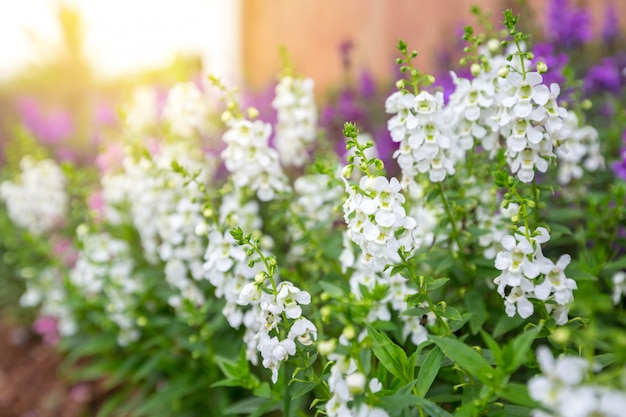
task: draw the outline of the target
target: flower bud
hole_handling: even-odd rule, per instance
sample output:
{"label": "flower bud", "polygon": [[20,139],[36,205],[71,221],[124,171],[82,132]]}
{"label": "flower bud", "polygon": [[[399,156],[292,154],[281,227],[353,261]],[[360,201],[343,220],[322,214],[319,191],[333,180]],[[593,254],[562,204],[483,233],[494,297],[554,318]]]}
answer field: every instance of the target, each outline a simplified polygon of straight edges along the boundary
{"label": "flower bud", "polygon": [[267,275],[266,274],[264,271],[259,271],[256,275],[254,281],[258,284],[262,284],[265,280]]}
{"label": "flower bud", "polygon": [[222,122],[226,123],[232,119],[232,114],[230,111],[226,111],[222,113],[221,118]]}
{"label": "flower bud", "polygon": [[346,377],[346,383],[348,386],[351,394],[356,395],[361,394],[365,391],[366,380],[365,375],[360,372],[356,372],[351,374]]}
{"label": "flower bud", "polygon": [[347,165],[342,169],[342,173],[341,175],[346,178],[350,178],[352,174],[353,168],[354,167],[350,164],[348,165]]}
{"label": "flower bud", "polygon": [[501,47],[500,41],[499,41],[496,39],[490,39],[487,43],[487,49],[493,54],[494,54],[500,51]]}
{"label": "flower bud", "polygon": [[498,70],[498,76],[503,78],[508,76],[510,70],[508,65],[505,65]]}
{"label": "flower bud", "polygon": [[548,68],[546,64],[545,63],[540,61],[540,62],[537,63],[537,67],[536,67],[539,74],[543,74],[543,73],[547,72]]}
{"label": "flower bud", "polygon": [[477,76],[480,74],[481,70],[481,68],[479,64],[475,63],[473,63],[470,68],[472,75],[476,77]]}
{"label": "flower bud", "polygon": [[334,339],[330,339],[332,340],[320,341],[317,344],[317,346],[318,352],[322,355],[326,356],[334,352],[336,347],[336,340]]}
{"label": "flower bud", "polygon": [[353,340],[356,335],[354,327],[350,326],[346,326],[341,334],[348,340]]}
{"label": "flower bud", "polygon": [[247,109],[249,119],[253,120],[257,118],[259,114],[259,112],[255,107],[251,107]]}

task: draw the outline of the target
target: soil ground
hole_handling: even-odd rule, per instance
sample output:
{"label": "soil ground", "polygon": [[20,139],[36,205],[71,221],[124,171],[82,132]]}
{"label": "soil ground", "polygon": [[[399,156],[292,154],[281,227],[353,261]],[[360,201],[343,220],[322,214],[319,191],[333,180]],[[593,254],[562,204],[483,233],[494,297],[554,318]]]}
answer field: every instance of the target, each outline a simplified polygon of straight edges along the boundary
{"label": "soil ground", "polygon": [[45,344],[27,328],[8,324],[0,320],[0,417],[80,417],[95,416],[99,399],[97,384],[91,383],[72,384],[61,375],[61,358],[54,348]]}

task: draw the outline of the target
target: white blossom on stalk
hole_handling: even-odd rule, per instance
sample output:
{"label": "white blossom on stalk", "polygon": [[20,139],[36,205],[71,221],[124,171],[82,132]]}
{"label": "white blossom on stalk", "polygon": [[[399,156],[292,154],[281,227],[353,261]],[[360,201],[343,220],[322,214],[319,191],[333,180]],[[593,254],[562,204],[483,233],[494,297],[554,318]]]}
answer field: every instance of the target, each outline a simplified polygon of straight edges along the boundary
{"label": "white blossom on stalk", "polygon": [[22,307],[32,307],[39,306],[39,314],[41,318],[46,316],[53,317],[57,320],[57,330],[61,336],[71,336],[75,334],[78,329],[78,324],[74,315],[73,309],[69,306],[68,299],[68,294],[63,281],[63,275],[61,271],[52,267],[45,269],[33,276],[28,275],[24,276],[24,282],[26,289],[20,298],[19,303]]}
{"label": "white blossom on stalk", "polygon": [[443,109],[443,95],[440,91],[433,95],[425,91],[421,92],[416,96],[408,92],[397,91],[387,98],[385,105],[387,113],[394,114],[388,122],[388,126],[393,142],[399,142],[399,149],[394,152],[394,158],[396,158],[404,177],[414,178],[418,173],[428,173],[431,182],[441,182],[449,175],[453,175],[455,171],[454,162],[451,151],[454,146],[452,133],[448,127]]}
{"label": "white blossom on stalk", "polygon": [[529,72],[524,75],[514,70],[510,70],[506,77],[499,79],[501,109],[499,116],[500,132],[506,139],[507,148],[505,152],[512,172],[516,173],[521,182],[529,183],[534,179],[535,171],[546,172],[548,167],[548,162],[555,157],[554,150],[559,147],[566,138],[559,132],[563,126],[563,121],[567,116],[567,111],[563,108],[558,106],[557,101],[560,90],[557,84],[552,84],[550,88],[542,83],[543,79],[538,72]]}
{"label": "white blossom on stalk", "polygon": [[561,130],[561,135],[568,138],[563,145],[559,147],[555,151],[559,167],[558,176],[559,183],[564,185],[570,183],[572,180],[581,178],[583,174],[583,167],[590,171],[595,171],[600,168],[604,167],[604,160],[600,152],[599,143],[599,135],[596,129],[588,125],[581,126],[578,118],[575,112],[568,112]]}
{"label": "white blossom on stalk", "polygon": [[99,296],[107,297],[106,311],[110,320],[119,328],[118,341],[119,346],[125,346],[139,338],[140,334],[133,316],[133,310],[137,307],[138,297],[145,285],[134,273],[134,263],[127,242],[114,238],[106,233],[89,233],[83,227],[79,227],[78,237],[82,245],[76,263],[69,276],[70,281],[87,299]]}
{"label": "white blossom on stalk", "polygon": [[287,231],[292,242],[289,249],[289,255],[294,258],[302,258],[307,252],[307,243],[304,239],[306,232],[324,226],[328,228],[332,226],[332,222],[336,219],[338,210],[341,206],[341,201],[344,191],[340,184],[333,184],[333,179],[327,174],[315,174],[298,177],[294,182],[295,200],[290,206],[289,216],[294,220],[289,223]]}
{"label": "white blossom on stalk", "polygon": [[276,94],[271,106],[277,110],[277,121],[275,140],[281,163],[286,166],[291,165],[299,167],[304,165],[308,159],[308,151],[315,139],[317,131],[317,110],[313,93],[314,80],[307,78],[298,78],[290,76],[283,76],[274,90]]}
{"label": "white blossom on stalk", "polygon": [[570,355],[564,355],[555,359],[549,349],[541,345],[537,350],[537,357],[542,373],[530,379],[528,383],[529,395],[551,413],[548,414],[540,410],[535,410],[532,416],[539,417],[545,416],[560,417],[621,417],[626,407],[626,393],[612,388],[587,383],[586,378],[591,368],[590,364],[583,358]]}
{"label": "white blossom on stalk", "polygon": [[[140,236],[146,259],[153,264],[164,262],[164,270],[167,282],[176,291],[167,302],[180,313],[185,299],[195,306],[205,303],[204,297],[194,281],[201,280],[204,275],[202,258],[204,251],[203,237],[196,234],[197,226],[204,223],[201,204],[202,193],[197,183],[208,183],[214,168],[214,161],[204,154],[194,141],[180,141],[175,143],[161,143],[151,158],[143,157],[139,161],[127,156],[124,161],[124,168],[129,187],[129,202],[132,221]],[[172,169],[173,161],[189,172],[198,174],[194,181],[190,181],[181,174]]]}
{"label": "white blossom on stalk", "polygon": [[451,72],[452,79],[456,87],[450,98],[445,110],[454,133],[458,138],[458,143],[463,150],[471,150],[475,144],[480,144],[486,150],[491,152],[497,150],[498,146],[497,137],[498,131],[490,120],[495,112],[496,102],[496,93],[494,84],[489,78],[482,76],[470,80],[458,77],[455,73]]}
{"label": "white blossom on stalk", "polygon": [[277,193],[281,193],[290,191],[287,179],[280,166],[277,152],[269,147],[268,142],[271,132],[271,125],[258,120],[253,122],[245,119],[230,119],[228,123],[228,131],[223,135],[223,139],[227,146],[221,154],[226,167],[231,174],[234,185],[238,188],[248,188],[255,192],[261,201],[269,201],[274,199]]}
{"label": "white blossom on stalk", "polygon": [[133,134],[142,133],[154,127],[158,124],[159,114],[159,102],[157,91],[149,87],[139,87],[133,91],[131,102],[124,106],[125,119],[126,125]]}
{"label": "white blossom on stalk", "polygon": [[363,256],[361,260],[363,264],[375,271],[380,272],[389,264],[395,264],[401,261],[398,252],[402,247],[407,253],[415,249],[415,244],[412,234],[413,229],[418,225],[414,218],[407,216],[403,204],[406,198],[400,193],[401,187],[396,177],[389,180],[384,177],[363,176],[358,187],[351,187],[344,177],[348,197],[343,206],[345,219],[350,237],[361,249]]}
{"label": "white blossom on stalk", "polygon": [[163,111],[163,116],[165,120],[169,125],[172,133],[178,137],[187,138],[200,135],[205,132],[208,126],[209,116],[211,110],[207,98],[201,90],[192,82],[178,83],[169,91]]}
{"label": "white blossom on stalk", "polygon": [[564,271],[571,259],[569,255],[562,255],[556,263],[544,257],[540,245],[549,241],[550,236],[547,230],[541,226],[532,233],[527,233],[525,227],[520,227],[516,233],[504,236],[501,242],[503,250],[498,253],[495,260],[495,267],[502,272],[499,276],[494,279],[498,292],[505,300],[506,314],[511,317],[517,312],[522,318],[526,318],[533,314],[534,307],[530,299],[534,299],[545,304],[546,308],[552,313],[557,324],[562,325],[566,323],[569,306],[573,300],[573,290],[577,288],[575,281],[565,276]]}
{"label": "white blossom on stalk", "polygon": [[20,164],[21,173],[17,181],[5,181],[0,184],[0,199],[4,200],[10,218],[14,224],[27,230],[34,235],[42,235],[51,231],[65,220],[68,207],[68,198],[66,190],[66,179],[62,170],[54,160],[49,159],[37,161],[27,156],[21,159]]}

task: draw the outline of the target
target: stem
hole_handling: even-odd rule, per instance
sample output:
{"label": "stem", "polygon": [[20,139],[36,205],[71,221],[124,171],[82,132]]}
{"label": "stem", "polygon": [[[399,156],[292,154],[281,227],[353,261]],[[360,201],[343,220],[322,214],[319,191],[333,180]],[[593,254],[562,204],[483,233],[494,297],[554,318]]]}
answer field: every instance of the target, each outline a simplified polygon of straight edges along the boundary
{"label": "stem", "polygon": [[[462,267],[465,272],[467,266],[466,263],[465,258],[460,240],[459,232],[457,228],[456,222],[454,217],[448,200],[445,194],[442,183],[438,181],[438,188],[441,196],[445,211],[450,221],[451,226],[452,230],[452,237],[453,241],[457,244],[458,248],[458,257],[461,258]],[[449,247],[451,255],[453,258],[457,257],[451,245]]]}
{"label": "stem", "polygon": [[289,387],[287,371],[287,363],[285,363],[281,370],[283,374],[284,391],[283,398],[284,402],[283,403],[283,414],[285,417],[289,417],[291,413],[291,398],[289,394]]}
{"label": "stem", "polygon": [[535,204],[534,211],[535,225],[538,225],[540,220],[539,215],[539,191],[536,185],[536,177],[533,177],[532,187],[533,199],[533,200]]}
{"label": "stem", "polygon": [[407,267],[410,277],[413,282],[419,282],[419,292],[424,298],[429,307],[429,308],[441,323],[445,327],[447,332],[446,335],[452,334],[450,327],[444,318],[437,314],[436,307],[430,298],[425,286],[423,282],[423,277],[418,277],[415,273],[412,268],[409,267],[407,257],[406,259],[406,254],[401,251],[400,250],[399,254],[403,262]]}

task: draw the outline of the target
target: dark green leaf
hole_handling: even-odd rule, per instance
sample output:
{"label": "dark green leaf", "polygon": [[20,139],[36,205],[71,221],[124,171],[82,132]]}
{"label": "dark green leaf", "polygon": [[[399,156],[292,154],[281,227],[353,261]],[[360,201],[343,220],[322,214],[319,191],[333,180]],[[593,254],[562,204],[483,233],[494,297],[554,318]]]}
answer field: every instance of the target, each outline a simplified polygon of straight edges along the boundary
{"label": "dark green leaf", "polygon": [[442,364],[443,356],[443,352],[435,346],[427,355],[419,371],[416,384],[417,392],[419,396],[425,397],[436,377]]}
{"label": "dark green leaf", "polygon": [[475,350],[469,346],[455,339],[444,337],[431,336],[430,338],[443,352],[447,356],[454,361],[471,375],[477,378],[486,385],[490,386],[494,386],[495,374],[494,370],[484,358]]}

